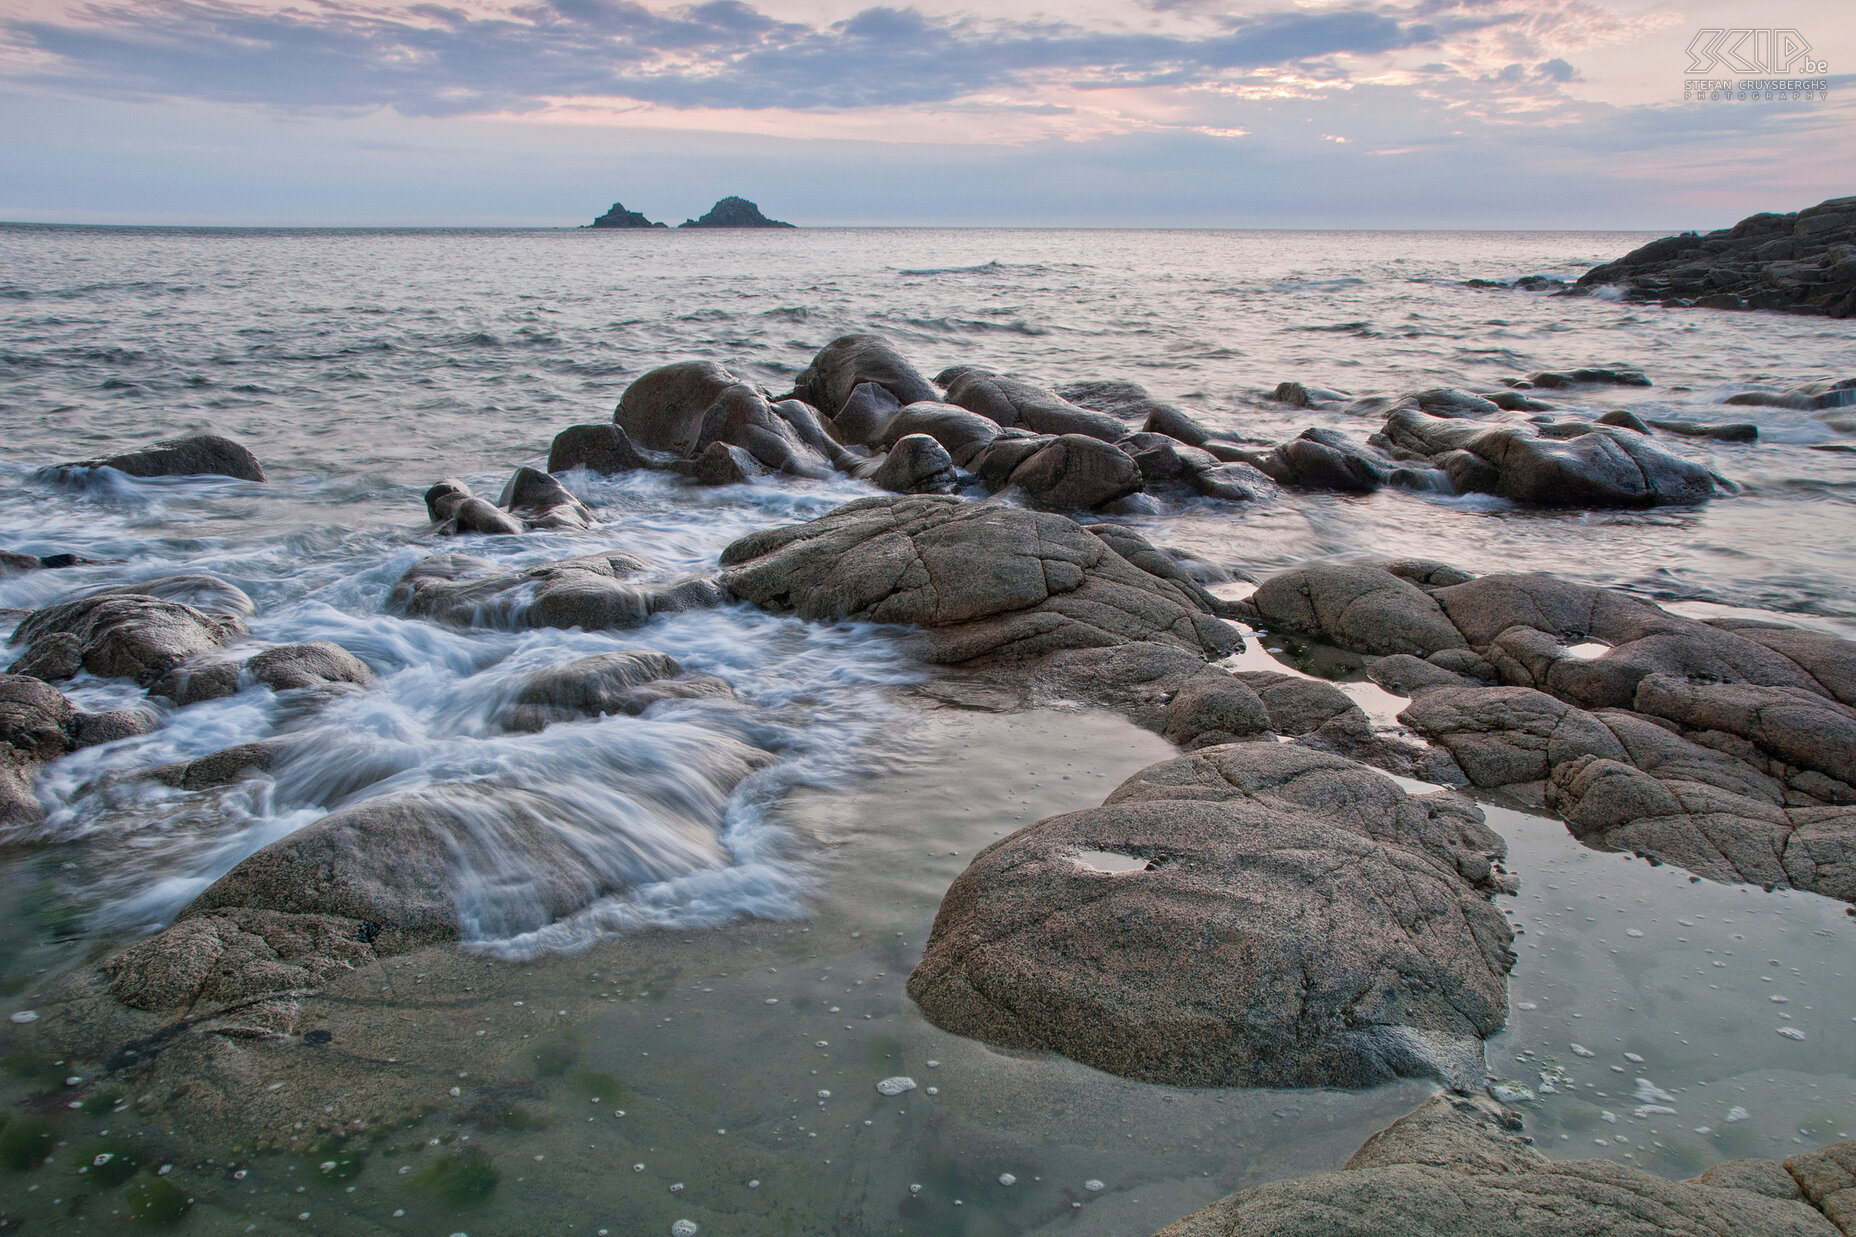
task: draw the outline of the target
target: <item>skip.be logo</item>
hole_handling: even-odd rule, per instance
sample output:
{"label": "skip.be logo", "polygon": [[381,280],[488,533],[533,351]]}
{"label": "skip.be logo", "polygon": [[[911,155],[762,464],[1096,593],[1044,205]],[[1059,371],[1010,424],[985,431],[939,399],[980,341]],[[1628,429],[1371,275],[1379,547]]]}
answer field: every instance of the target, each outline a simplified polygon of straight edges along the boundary
{"label": "skip.be logo", "polygon": [[1781,75],[1795,71],[1807,75],[1823,74],[1829,72],[1827,61],[1811,58],[1812,45],[1794,28],[1704,28],[1698,32],[1686,49],[1690,59],[1686,74],[1701,75],[1723,70],[1732,73]]}

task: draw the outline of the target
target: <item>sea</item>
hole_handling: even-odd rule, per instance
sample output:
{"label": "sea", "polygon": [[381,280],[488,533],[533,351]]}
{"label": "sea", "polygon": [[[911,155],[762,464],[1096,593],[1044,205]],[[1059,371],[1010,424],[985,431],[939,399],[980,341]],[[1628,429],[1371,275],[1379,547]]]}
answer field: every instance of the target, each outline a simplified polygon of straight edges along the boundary
{"label": "sea", "polygon": [[[205,571],[249,593],[258,641],[335,640],[371,665],[377,685],[311,714],[261,687],[166,713],[157,732],[76,753],[41,772],[45,823],[0,844],[0,1012],[35,1012],[71,977],[173,917],[238,861],[340,807],[379,794],[498,781],[555,796],[632,888],[545,924],[507,912],[521,881],[458,876],[462,944],[435,979],[472,994],[441,1018],[396,992],[374,1011],[434,1061],[431,1113],[395,1135],[306,1156],[172,1119],[134,1097],[102,1114],[48,1109],[44,1081],[66,1065],[15,1052],[0,1088],[12,1114],[53,1112],[61,1152],[0,1191],[0,1227],[107,1232],[133,1210],[126,1191],[76,1173],[85,1148],[112,1138],[187,1187],[186,1231],[375,1233],[754,1233],[1147,1233],[1232,1190],[1342,1162],[1361,1141],[1435,1088],[1415,1081],[1364,1091],[1198,1091],[1131,1083],[1046,1055],[1001,1052],[938,1032],[901,992],[947,884],[980,846],[1043,816],[1094,805],[1126,776],[1172,751],[1161,739],[1085,707],[1005,717],[932,708],[910,690],[930,677],[903,631],[864,623],[812,624],[735,605],[614,632],[448,628],[391,612],[393,583],[429,554],[466,553],[510,568],[622,549],[666,577],[709,570],[731,540],[875,494],[864,481],[782,478],[704,489],[663,473],[562,477],[598,518],[591,530],[451,541],[430,528],[421,494],[451,476],[492,497],[567,426],[605,421],[632,379],[675,360],[713,360],[781,395],[822,345],[849,331],[881,334],[925,375],[972,364],[1044,383],[1129,379],[1223,433],[1269,443],[1320,425],[1364,438],[1377,422],[1272,401],[1283,380],[1363,395],[1448,386],[1484,391],[1537,370],[1603,365],[1642,370],[1653,383],[1547,397],[1576,413],[1758,423],[1756,444],[1666,438],[1732,484],[1707,506],[1626,512],[1541,511],[1487,496],[1289,494],[1258,504],[1147,498],[1105,516],[1192,556],[1233,590],[1298,562],[1398,555],[1624,588],[1694,616],[1759,615],[1856,638],[1856,421],[1725,399],[1856,374],[1856,325],[1818,318],[1695,310],[1476,285],[1534,274],[1567,280],[1652,238],[1640,233],[833,229],[718,231],[106,228],[0,224],[0,549],[93,562],[0,578],[0,642],[27,611],[91,587]],[[1738,1155],[1784,1156],[1856,1126],[1856,922],[1823,897],[1720,886],[1578,845],[1553,818],[1490,805],[1521,879],[1511,1025],[1489,1043],[1489,1072],[1549,1155],[1614,1158],[1674,1177]],[[576,657],[643,646],[726,680],[748,709],[691,703],[513,735],[497,721],[528,675]],[[269,480],[153,479],[57,467],[204,430],[238,439],[260,458]],[[182,792],[135,778],[149,768],[280,735],[312,755],[226,791]],[[316,1074],[333,1114],[380,1066],[361,1053]],[[85,709],[147,704],[133,685],[81,675],[67,693]],[[459,1201],[442,1188],[464,1147],[494,1166],[493,1188]],[[777,758],[738,786],[719,751],[746,742]],[[469,1122],[455,1111],[491,1079],[506,1120]],[[919,1085],[896,1100],[872,1084],[904,1074]]]}

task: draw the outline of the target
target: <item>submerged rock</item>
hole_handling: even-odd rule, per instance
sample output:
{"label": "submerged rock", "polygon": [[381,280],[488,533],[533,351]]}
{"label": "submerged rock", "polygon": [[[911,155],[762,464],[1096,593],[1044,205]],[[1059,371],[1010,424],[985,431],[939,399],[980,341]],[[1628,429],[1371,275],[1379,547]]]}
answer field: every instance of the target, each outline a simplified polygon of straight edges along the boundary
{"label": "submerged rock", "polygon": [[148,448],[60,467],[65,469],[108,467],[137,478],[217,475],[257,482],[266,481],[262,467],[250,450],[232,440],[211,434],[201,434],[163,441]]}
{"label": "submerged rock", "polygon": [[16,827],[33,825],[43,819],[44,812],[30,785],[38,767],[74,750],[149,732],[157,725],[154,717],[138,710],[119,710],[103,713],[87,713],[77,708],[62,693],[38,677],[9,673],[0,675],[0,838]]}
{"label": "submerged rock", "polygon": [[511,731],[539,731],[549,725],[578,718],[619,714],[636,716],[655,703],[668,699],[733,698],[734,693],[725,681],[710,675],[688,675],[673,658],[653,650],[630,650],[590,656],[536,673],[524,684],[502,721]]}
{"label": "submerged rock", "polygon": [[1666,419],[1657,419],[1647,422],[1648,426],[1667,432],[1689,437],[1702,437],[1728,442],[1753,442],[1759,438],[1757,425],[1743,422],[1729,423],[1706,423]]}
{"label": "submerged rock", "polygon": [[43,819],[43,811],[30,786],[38,765],[63,755],[71,748],[70,729],[79,713],[62,694],[41,679],[11,673],[0,675],[0,837],[15,828],[34,824]]}
{"label": "submerged rock", "polygon": [[375,677],[367,665],[347,650],[331,642],[319,641],[270,647],[246,659],[225,651],[206,655],[176,666],[150,687],[150,694],[165,697],[182,706],[235,695],[246,679],[277,691],[307,691],[328,697],[370,687]]}
{"label": "submerged rock", "polygon": [[370,687],[375,679],[370,667],[346,649],[327,640],[271,647],[257,654],[246,663],[246,669],[256,681],[280,692],[293,690],[339,692]]}
{"label": "submerged rock", "polygon": [[1408,1234],[1412,1237],[1579,1237],[1588,1233],[1617,1237],[1746,1237],[1841,1237],[1825,1187],[1849,1188],[1856,1143],[1845,1142],[1785,1161],[1741,1160],[1719,1164],[1691,1181],[1672,1181],[1612,1160],[1551,1160],[1522,1135],[1519,1116],[1485,1099],[1440,1094],[1367,1141],[1340,1171],[1278,1181],[1228,1196],[1166,1227],[1156,1237],[1350,1237],[1367,1234]]}
{"label": "submerged rock", "polygon": [[[1142,770],[1095,808],[1044,820],[984,849],[949,889],[908,990],[932,1022],[948,1030],[1007,1047],[1050,1049],[1111,1073],[1174,1085],[1365,1086],[1399,1076],[1431,1076],[1467,1083],[1480,1074],[1480,1041],[1505,1022],[1511,931],[1489,898],[1504,885],[1493,869],[1505,850],[1471,802],[1448,792],[1415,799],[1380,774],[1343,758],[1275,743],[1240,743],[1208,749]],[[1133,859],[1104,871],[1100,855]]]}
{"label": "submerged rock", "polygon": [[74,566],[89,564],[95,561],[70,553],[58,553],[46,555],[35,555],[10,551],[0,551],[0,578],[13,574],[39,570],[68,568]]}
{"label": "submerged rock", "polygon": [[514,574],[484,560],[455,555],[432,556],[411,568],[389,594],[388,606],[410,617],[427,618],[457,627],[488,626],[509,628],[556,627],[602,630],[638,626],[655,614],[709,608],[723,603],[726,595],[714,580],[700,577],[634,583],[630,577],[648,569],[647,564],[631,555],[609,552],[553,562]]}
{"label": "submerged rock", "polygon": [[1547,389],[1561,389],[1576,385],[1599,385],[1649,387],[1653,383],[1641,371],[1623,368],[1601,367],[1588,367],[1565,371],[1543,371],[1529,374],[1527,380],[1532,386]]}

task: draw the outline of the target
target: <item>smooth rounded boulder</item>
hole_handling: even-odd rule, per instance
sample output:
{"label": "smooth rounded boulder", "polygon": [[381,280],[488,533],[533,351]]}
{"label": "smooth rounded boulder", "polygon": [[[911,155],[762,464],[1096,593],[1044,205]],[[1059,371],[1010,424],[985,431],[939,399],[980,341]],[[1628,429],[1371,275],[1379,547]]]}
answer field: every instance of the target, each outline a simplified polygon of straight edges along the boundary
{"label": "smooth rounded boulder", "polygon": [[885,340],[873,334],[851,334],[837,338],[822,348],[795,380],[794,396],[820,410],[828,418],[837,418],[852,393],[862,384],[871,383],[887,392],[901,406],[939,398],[933,386]]}
{"label": "smooth rounded boulder", "polygon": [[879,488],[896,493],[950,493],[957,485],[953,459],[939,443],[925,434],[911,434],[899,439],[870,479]]}
{"label": "smooth rounded boulder", "polygon": [[698,449],[704,415],[727,388],[741,383],[741,379],[714,361],[686,361],[653,369],[635,380],[624,391],[614,413],[613,422],[637,445],[687,458],[692,457]]}
{"label": "smooth rounded boulder", "polygon": [[1139,467],[1128,454],[1112,444],[1083,434],[1063,433],[1047,442],[1011,471],[1006,485],[1021,489],[1036,502],[1053,508],[1069,510],[1093,510],[1140,491],[1143,483]]}
{"label": "smooth rounded boulder", "polygon": [[62,464],[62,468],[111,468],[136,478],[200,476],[215,475],[262,483],[266,477],[260,464],[251,451],[233,440],[216,435],[198,434],[159,442],[150,447],[75,464]]}
{"label": "smooth rounded boulder", "polygon": [[1395,1077],[1426,1076],[1468,1086],[1481,1076],[1481,1040],[1504,1025],[1512,932],[1490,897],[1509,886],[1496,870],[1505,848],[1470,801],[1451,793],[1411,797],[1382,774],[1340,757],[1283,744],[1256,742],[1214,747],[1142,770],[1111,794],[1102,807],[1048,818],[985,848],[948,890],[907,991],[930,1020],[946,1030],[1009,1048],[1050,1050],[1123,1077],[1184,1086],[1369,1086]]}

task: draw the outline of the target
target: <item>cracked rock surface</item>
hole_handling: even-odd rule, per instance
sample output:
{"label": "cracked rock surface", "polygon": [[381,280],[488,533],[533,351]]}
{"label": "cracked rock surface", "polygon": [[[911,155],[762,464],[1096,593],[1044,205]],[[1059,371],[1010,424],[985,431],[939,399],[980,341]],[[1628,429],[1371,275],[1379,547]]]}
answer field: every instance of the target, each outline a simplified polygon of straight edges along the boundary
{"label": "cracked rock surface", "polygon": [[1302,631],[1383,660],[1381,680],[1397,680],[1412,696],[1399,719],[1450,753],[1471,783],[1557,808],[1581,840],[1674,863],[1708,879],[1793,887],[1856,902],[1856,644],[1826,634],[1772,623],[1689,618],[1624,593],[1531,574],[1469,576],[1436,563],[1309,564],[1266,580],[1249,602],[1260,621]]}

